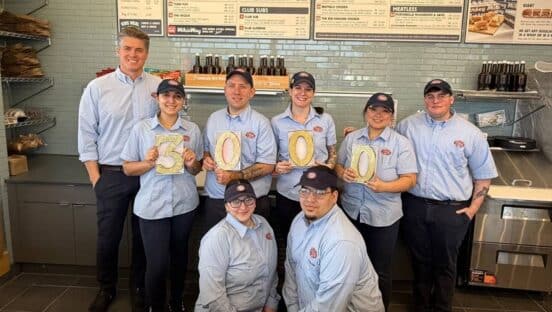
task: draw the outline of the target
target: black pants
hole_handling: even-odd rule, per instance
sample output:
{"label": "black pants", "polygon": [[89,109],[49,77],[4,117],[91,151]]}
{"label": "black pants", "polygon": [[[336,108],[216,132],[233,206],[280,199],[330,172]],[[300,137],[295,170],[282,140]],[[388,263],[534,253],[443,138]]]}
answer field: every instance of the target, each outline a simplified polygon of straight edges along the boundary
{"label": "black pants", "polygon": [[290,228],[292,222],[295,217],[301,211],[300,202],[292,200],[278,193],[277,192],[276,199],[276,206],[274,214],[277,218],[280,228],[281,235],[282,235],[285,242],[287,242],[287,238]]}
{"label": "black pants", "polygon": [[163,310],[165,306],[166,292],[166,279],[169,272],[170,274],[170,303],[180,306],[184,286],[188,260],[188,243],[194,217],[196,213],[195,210],[187,213],[169,218],[154,220],[139,219],[147,262],[145,277],[146,303],[153,308],[153,311]]}
{"label": "black pants", "polygon": [[392,288],[392,261],[398,234],[400,221],[397,221],[390,226],[380,227],[375,227],[362,223],[358,220],[351,220],[361,234],[365,242],[368,255],[378,276],[378,280],[379,288],[381,292],[384,305],[386,310],[388,309],[391,298]]}
{"label": "black pants", "polygon": [[[226,216],[226,211],[223,199],[214,199],[207,197],[205,201],[205,222],[208,230],[216,224]],[[264,217],[268,220],[269,215],[270,211],[270,200],[267,195],[257,198],[256,203],[255,213],[260,215]]]}
{"label": "black pants", "polygon": [[[97,201],[97,279],[101,288],[114,294],[115,293],[118,276],[118,264],[119,246],[122,235],[124,224],[130,205],[133,201],[139,188],[139,178],[126,176],[122,171],[112,169],[105,169],[101,167],[101,176],[94,189]],[[132,213],[132,250],[130,286],[134,288],[144,288],[145,257],[140,232],[138,218]]]}
{"label": "black pants", "polygon": [[470,221],[468,216],[464,214],[458,215],[455,211],[468,206],[470,201],[462,202],[447,202],[439,203],[414,196],[403,192],[403,208],[404,212],[403,225],[403,232],[405,236],[405,241],[412,253],[414,278],[413,285],[414,302],[416,306],[416,311],[451,311],[455,285],[458,251],[469,226]]}

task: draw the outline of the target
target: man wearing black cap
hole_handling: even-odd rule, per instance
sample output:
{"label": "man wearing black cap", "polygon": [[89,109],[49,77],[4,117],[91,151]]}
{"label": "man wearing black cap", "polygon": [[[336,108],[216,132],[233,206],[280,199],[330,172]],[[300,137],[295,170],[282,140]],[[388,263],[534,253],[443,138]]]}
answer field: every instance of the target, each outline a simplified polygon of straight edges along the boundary
{"label": "man wearing black cap", "polygon": [[414,299],[417,311],[429,310],[436,311],[451,311],[455,284],[458,251],[470,222],[483,202],[488,191],[491,179],[497,176],[496,168],[486,140],[482,132],[469,122],[458,116],[452,108],[454,101],[451,85],[442,79],[434,79],[427,83],[424,89],[424,97],[426,112],[413,115],[401,121],[398,125],[397,130],[411,141],[415,149],[419,173],[415,187],[403,194],[403,207],[404,212],[403,227],[406,242],[412,252],[414,277],[413,286]]}
{"label": "man wearing black cap", "polygon": [[[205,189],[208,195],[205,204],[205,210],[208,225],[212,226],[225,216],[224,201],[224,192],[225,186],[229,181],[237,179],[245,179],[251,182],[257,196],[257,212],[267,218],[270,205],[267,195],[269,191],[272,179],[271,175],[276,161],[276,147],[275,140],[269,120],[263,115],[252,109],[249,102],[255,94],[252,77],[250,73],[240,70],[235,70],[227,74],[224,92],[228,104],[226,108],[213,112],[207,121],[204,132],[204,148],[203,167],[207,172],[205,184]],[[224,170],[214,161],[218,136],[227,131],[239,136],[239,149],[229,152],[240,152],[239,165],[239,170]]]}
{"label": "man wearing black cap", "polygon": [[283,289],[283,295],[288,311],[292,312],[299,311],[385,311],[378,285],[378,278],[368,257],[363,238],[336,203],[338,198],[337,177],[334,171],[325,166],[320,165],[308,169],[302,175],[299,184],[300,203],[302,210],[293,220],[288,238],[285,267],[286,273]]}

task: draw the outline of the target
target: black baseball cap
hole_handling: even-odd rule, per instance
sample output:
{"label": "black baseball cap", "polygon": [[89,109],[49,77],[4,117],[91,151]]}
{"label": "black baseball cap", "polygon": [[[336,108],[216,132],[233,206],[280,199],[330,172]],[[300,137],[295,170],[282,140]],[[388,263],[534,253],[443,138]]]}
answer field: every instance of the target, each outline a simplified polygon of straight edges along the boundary
{"label": "black baseball cap", "polygon": [[157,89],[157,94],[173,91],[179,94],[183,97],[185,97],[185,92],[184,88],[182,84],[176,80],[172,79],[164,79],[159,85]]}
{"label": "black baseball cap", "polygon": [[372,95],[368,100],[365,108],[365,112],[368,107],[383,107],[387,109],[391,112],[393,113],[394,111],[394,102],[392,98],[389,94],[379,92]]}
{"label": "black baseball cap", "polygon": [[315,79],[314,79],[313,75],[307,72],[303,71],[299,72],[298,72],[293,75],[290,81],[290,87],[292,88],[301,83],[307,83],[313,90],[316,89]]}
{"label": "black baseball cap", "polygon": [[298,185],[311,187],[318,190],[324,190],[329,187],[333,189],[333,190],[337,189],[337,184],[338,180],[335,171],[327,167],[322,165],[311,167],[305,171],[303,173],[298,184],[296,186]]}
{"label": "black baseball cap", "polygon": [[444,80],[440,79],[435,79],[430,81],[429,81],[424,88],[424,97],[428,92],[441,91],[448,93],[446,94],[452,95],[452,88],[450,84]]}
{"label": "black baseball cap", "polygon": [[256,196],[253,188],[249,181],[244,179],[238,179],[229,182],[226,187],[224,195],[224,202],[230,202],[243,196],[247,196],[251,197],[256,198]]}
{"label": "black baseball cap", "polygon": [[235,75],[239,75],[245,79],[247,83],[249,83],[252,88],[254,86],[253,81],[253,79],[250,73],[241,69],[235,69],[227,74],[226,79],[227,82],[231,77]]}

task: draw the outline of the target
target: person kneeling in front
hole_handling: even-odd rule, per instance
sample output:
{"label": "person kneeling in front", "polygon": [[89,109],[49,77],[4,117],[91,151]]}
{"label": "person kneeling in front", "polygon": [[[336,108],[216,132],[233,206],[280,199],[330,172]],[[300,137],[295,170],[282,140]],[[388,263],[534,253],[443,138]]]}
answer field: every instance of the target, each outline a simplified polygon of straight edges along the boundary
{"label": "person kneeling in front", "polygon": [[276,272],[277,256],[277,246],[273,230],[265,218],[254,213],[256,206],[256,195],[250,182],[244,179],[230,181],[226,186],[224,196],[225,208],[227,212],[226,217],[209,230],[202,239],[199,254],[199,287],[200,291],[195,308],[195,312],[208,311],[249,311],[276,312],[280,298],[276,291],[278,280]]}
{"label": "person kneeling in front", "polygon": [[302,174],[300,181],[299,199],[302,211],[293,220],[288,237],[285,267],[285,280],[282,293],[289,312],[302,311],[384,311],[381,293],[378,287],[378,277],[367,255],[365,244],[361,235],[336,203],[338,197],[336,172],[323,165],[310,168]]}

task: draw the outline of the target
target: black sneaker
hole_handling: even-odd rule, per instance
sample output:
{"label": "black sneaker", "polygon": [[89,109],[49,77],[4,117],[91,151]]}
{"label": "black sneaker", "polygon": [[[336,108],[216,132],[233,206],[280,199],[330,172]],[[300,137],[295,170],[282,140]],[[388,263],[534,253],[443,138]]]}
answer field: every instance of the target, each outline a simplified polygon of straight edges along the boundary
{"label": "black sneaker", "polygon": [[105,312],[107,311],[109,306],[113,301],[115,297],[115,296],[114,292],[105,290],[106,289],[100,289],[94,300],[90,305],[88,309],[89,312]]}
{"label": "black sneaker", "polygon": [[177,302],[173,302],[169,303],[168,307],[168,311],[171,312],[185,312],[186,310],[184,306],[184,302],[182,301],[175,301]]}

